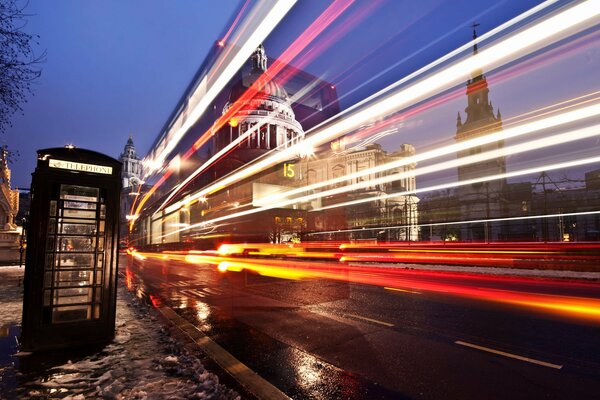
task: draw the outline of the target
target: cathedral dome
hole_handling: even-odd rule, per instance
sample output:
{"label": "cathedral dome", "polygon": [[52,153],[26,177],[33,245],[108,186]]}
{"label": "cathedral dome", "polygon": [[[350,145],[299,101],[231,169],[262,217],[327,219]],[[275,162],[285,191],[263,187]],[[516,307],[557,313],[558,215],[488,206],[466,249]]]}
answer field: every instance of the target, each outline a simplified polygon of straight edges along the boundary
{"label": "cathedral dome", "polygon": [[283,87],[276,82],[266,73],[267,65],[267,58],[264,48],[261,44],[255,51],[250,58],[251,64],[251,71],[235,82],[231,89],[226,109],[233,103],[242,97],[242,96],[257,80],[260,91],[252,98],[262,100],[269,100],[287,104],[289,101],[289,96]]}
{"label": "cathedral dome", "polygon": [[[288,94],[284,88],[267,75],[267,59],[264,48],[261,44],[251,56],[251,70],[243,75],[231,88],[228,101],[223,108],[223,115],[228,113],[229,123],[228,132],[223,134],[218,146],[221,148],[244,134],[247,139],[239,147],[265,150],[277,148],[281,146],[287,147],[301,140],[305,136],[302,127],[295,117]],[[243,97],[255,82],[260,89],[258,93],[247,97]]]}

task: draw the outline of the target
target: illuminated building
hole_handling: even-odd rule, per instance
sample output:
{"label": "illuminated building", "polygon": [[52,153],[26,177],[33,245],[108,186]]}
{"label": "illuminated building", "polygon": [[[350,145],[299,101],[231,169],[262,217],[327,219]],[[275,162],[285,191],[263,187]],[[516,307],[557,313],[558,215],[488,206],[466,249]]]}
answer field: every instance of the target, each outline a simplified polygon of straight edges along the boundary
{"label": "illuminated building", "polygon": [[121,161],[123,165],[122,174],[122,186],[124,189],[134,185],[138,185],[142,174],[142,165],[141,160],[136,153],[135,147],[133,143],[132,136],[130,135],[122,153],[119,157],[119,161]]}
{"label": "illuminated building", "polygon": [[[350,230],[350,233],[329,233],[321,236],[338,240],[354,239],[366,239],[415,241],[419,239],[418,222],[418,197],[412,194],[384,198],[388,194],[416,190],[415,176],[410,174],[415,168],[415,164],[410,164],[389,169],[383,173],[374,173],[349,180],[334,186],[341,186],[372,182],[384,175],[390,177],[399,174],[403,174],[402,178],[395,180],[391,179],[386,183],[376,183],[338,195],[319,199],[323,206],[370,198],[370,202],[330,209],[322,212],[316,211],[309,213],[310,230],[314,232],[331,232],[337,230]],[[383,150],[379,144],[371,144],[345,151],[334,145],[338,151],[323,155],[317,159],[308,161],[305,168],[307,184],[325,181],[369,169],[407,157],[414,156],[415,150],[411,144],[402,144],[397,151],[389,153]],[[324,186],[323,190],[332,189]]]}
{"label": "illuminated building", "polygon": [[[499,109],[495,115],[492,104],[488,97],[489,93],[488,84],[482,70],[478,69],[471,72],[466,91],[468,103],[465,109],[467,116],[463,123],[460,112],[458,114],[455,141],[460,142],[486,135],[502,130],[502,122]],[[457,192],[461,210],[462,219],[466,221],[496,219],[505,215],[505,204],[503,196],[506,186],[506,179],[498,179],[491,181],[478,182],[472,184],[459,186]],[[458,182],[494,175],[506,173],[506,158],[502,156],[491,159],[458,167]],[[461,226],[461,239],[469,241],[487,241],[498,240],[502,235],[500,224],[491,222],[466,225]],[[462,150],[457,153],[457,159],[504,148],[504,142],[500,140],[491,143]],[[477,54],[477,44],[474,43],[473,54]],[[473,39],[477,38],[474,30]]]}
{"label": "illuminated building", "polygon": [[127,141],[123,151],[119,156],[119,160],[123,165],[121,174],[122,184],[122,189],[120,199],[120,233],[121,241],[127,241],[127,236],[128,232],[127,227],[128,223],[127,216],[130,212],[135,199],[139,195],[143,181],[141,180],[142,168],[142,164],[141,160],[136,153],[136,151],[131,134]]}

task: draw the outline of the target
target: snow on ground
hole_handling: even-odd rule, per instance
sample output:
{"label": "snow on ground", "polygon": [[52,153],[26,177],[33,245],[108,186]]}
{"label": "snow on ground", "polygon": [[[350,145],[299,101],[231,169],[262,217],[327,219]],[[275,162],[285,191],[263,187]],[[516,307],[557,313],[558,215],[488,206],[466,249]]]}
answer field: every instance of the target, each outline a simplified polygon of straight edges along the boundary
{"label": "snow on ground", "polygon": [[[192,354],[169,336],[168,332],[156,318],[156,312],[137,299],[121,285],[118,291],[116,331],[115,339],[103,348],[42,370],[24,373],[19,371],[19,366],[5,361],[6,357],[0,359],[4,365],[0,365],[0,384],[6,378],[0,388],[0,398],[41,399],[68,399],[72,400],[95,399],[206,399],[231,400],[241,398],[237,393],[220,384],[217,376],[206,370],[199,359],[200,354]],[[22,288],[17,286],[18,279],[24,273],[22,269],[0,266],[0,320],[3,324],[20,324]],[[8,387],[9,375],[14,377],[13,388]],[[17,365],[20,361],[13,357]]]}

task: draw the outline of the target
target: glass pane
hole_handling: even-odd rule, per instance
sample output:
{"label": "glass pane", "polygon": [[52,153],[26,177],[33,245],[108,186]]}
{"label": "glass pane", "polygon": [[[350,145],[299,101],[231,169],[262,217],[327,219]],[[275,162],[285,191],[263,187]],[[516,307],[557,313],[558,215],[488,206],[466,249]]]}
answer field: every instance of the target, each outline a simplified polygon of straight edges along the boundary
{"label": "glass pane", "polygon": [[64,207],[67,208],[79,209],[96,210],[97,206],[97,203],[80,202],[70,201],[65,201],[64,203]]}
{"label": "glass pane", "polygon": [[46,260],[45,269],[52,269],[54,265],[53,254],[47,254],[46,256]]}
{"label": "glass pane", "polygon": [[51,216],[56,216],[56,200],[52,200],[50,203],[50,207],[49,214]]}
{"label": "glass pane", "polygon": [[46,306],[50,306],[51,302],[51,291],[49,290],[45,290],[44,292],[44,296],[43,305]]}
{"label": "glass pane", "polygon": [[51,235],[49,235],[47,239],[47,242],[46,251],[49,252],[55,251],[55,236]]}
{"label": "glass pane", "polygon": [[95,293],[94,300],[96,303],[100,303],[101,301],[101,296],[102,292],[100,287],[96,288]]}
{"label": "glass pane", "polygon": [[78,236],[63,236],[59,238],[59,247],[60,251],[65,252],[90,252],[95,250],[96,246],[96,237]]}
{"label": "glass pane", "polygon": [[94,313],[93,318],[95,319],[99,319],[100,317],[100,305],[95,305],[94,308]]}
{"label": "glass pane", "polygon": [[54,290],[54,298],[55,300],[63,298],[74,297],[78,297],[85,296],[85,301],[91,301],[92,289],[91,287],[83,287],[81,288],[62,288]]}
{"label": "glass pane", "polygon": [[88,224],[92,223],[89,219],[85,219],[67,218],[59,218],[59,223],[64,223],[83,224]]}
{"label": "glass pane", "polygon": [[45,272],[44,275],[44,288],[50,288],[52,285],[52,272]]}
{"label": "glass pane", "polygon": [[66,305],[71,304],[86,303],[90,301],[90,296],[86,295],[79,295],[77,296],[66,296],[55,298],[55,302],[54,305]]}
{"label": "glass pane", "polygon": [[54,290],[53,299],[53,305],[75,304],[80,303],[90,303],[92,299],[92,295],[93,291],[91,287],[85,288],[78,288],[56,289]]}
{"label": "glass pane", "polygon": [[57,268],[61,270],[77,268],[80,269],[94,269],[94,254],[60,254],[57,258]]}
{"label": "glass pane", "polygon": [[104,250],[104,237],[99,237],[98,240],[98,246],[97,250],[102,251]]}
{"label": "glass pane", "polygon": [[89,187],[74,185],[61,185],[61,189],[60,198],[68,200],[83,201],[95,202],[98,200],[99,192],[98,188]]}
{"label": "glass pane", "polygon": [[101,220],[98,225],[99,227],[98,231],[100,232],[98,233],[104,233],[105,223],[103,220]]}
{"label": "glass pane", "polygon": [[106,210],[105,205],[101,205],[100,212],[100,218],[104,219],[105,217]]}
{"label": "glass pane", "polygon": [[58,307],[53,310],[52,317],[52,323],[70,322],[80,320],[86,320],[90,319],[91,310],[91,306],[82,305],[80,306],[76,306]]}
{"label": "glass pane", "polygon": [[48,224],[48,233],[55,233],[56,229],[56,219],[54,218],[50,218]]}
{"label": "glass pane", "polygon": [[93,284],[92,280],[93,276],[92,271],[67,271],[69,270],[55,273],[55,286],[61,287],[70,286],[78,286],[91,285]]}
{"label": "glass pane", "polygon": [[89,210],[69,209],[65,209],[63,210],[62,211],[61,216],[65,217],[84,218],[95,219],[96,217],[96,211],[94,210]]}
{"label": "glass pane", "polygon": [[[59,233],[68,234],[87,235],[91,235],[95,234],[96,229],[96,225],[89,223],[91,221],[86,221],[86,224],[74,223],[76,224],[70,223],[63,223],[59,224]],[[64,220],[67,221],[73,221],[71,220]],[[77,221],[82,221],[80,220],[74,220]]]}

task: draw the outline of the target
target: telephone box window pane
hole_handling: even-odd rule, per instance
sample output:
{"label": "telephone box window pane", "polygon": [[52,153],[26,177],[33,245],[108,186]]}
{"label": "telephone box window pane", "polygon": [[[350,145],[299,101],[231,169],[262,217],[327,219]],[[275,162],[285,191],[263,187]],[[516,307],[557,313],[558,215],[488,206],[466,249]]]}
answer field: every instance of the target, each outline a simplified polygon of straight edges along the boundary
{"label": "telephone box window pane", "polygon": [[51,270],[53,268],[54,264],[53,254],[47,254],[46,257],[45,269],[47,270]]}
{"label": "telephone box window pane", "polygon": [[96,217],[96,211],[94,210],[89,210],[69,209],[64,209],[61,214],[62,217],[83,218],[91,219],[95,219]]}
{"label": "telephone box window pane", "polygon": [[51,252],[55,250],[55,236],[51,235],[49,235],[47,239],[47,246],[46,248],[47,252]]}
{"label": "telephone box window pane", "polygon": [[53,309],[52,318],[52,322],[55,323],[72,322],[82,320],[89,320],[91,315],[91,306],[87,305],[80,305],[78,306],[68,306],[58,307]]}
{"label": "telephone box window pane", "polygon": [[57,204],[56,200],[52,200],[50,203],[50,208],[49,215],[52,216],[56,216],[56,202]]}
{"label": "telephone box window pane", "polygon": [[[68,305],[72,304],[89,303],[90,296],[86,295],[80,295],[78,296],[67,296],[56,298],[55,297],[55,301],[54,305]],[[91,288],[90,291],[91,293]]]}
{"label": "telephone box window pane", "polygon": [[100,305],[95,305],[94,308],[94,313],[93,318],[95,319],[99,319],[100,317]]}
{"label": "telephone box window pane", "polygon": [[94,258],[93,254],[60,254],[57,258],[57,268],[61,270],[70,269],[94,269]]}
{"label": "telephone box window pane", "polygon": [[98,229],[99,233],[104,233],[105,225],[105,223],[102,219],[100,222],[99,220]]}
{"label": "telephone box window pane", "polygon": [[95,234],[96,228],[96,224],[90,224],[89,221],[84,221],[88,224],[68,223],[61,223],[59,226],[59,233],[66,234],[89,235]]}
{"label": "telephone box window pane", "polygon": [[51,291],[49,290],[44,290],[44,296],[43,305],[46,306],[50,306],[51,302]]}
{"label": "telephone box window pane", "polygon": [[92,287],[77,287],[75,288],[56,288],[54,291],[54,296],[55,300],[65,298],[86,296],[81,302],[87,302],[91,301]]}
{"label": "telephone box window pane", "polygon": [[102,251],[104,250],[104,237],[99,237],[98,240],[98,246],[97,250]]}
{"label": "telephone box window pane", "polygon": [[99,189],[97,188],[75,185],[61,185],[61,189],[60,196],[61,199],[79,201],[94,202],[98,202],[99,193]]}
{"label": "telephone box window pane", "polygon": [[96,210],[97,208],[97,203],[93,202],[94,203],[82,202],[68,201],[64,201],[64,207],[66,208],[77,209],[84,210],[82,209],[91,210]]}
{"label": "telephone box window pane", "polygon": [[52,286],[52,272],[45,272],[44,275],[44,288],[51,288]]}
{"label": "telephone box window pane", "polygon": [[101,270],[103,269],[103,258],[104,254],[103,253],[99,253],[101,254],[98,254],[97,268]]}
{"label": "telephone box window pane", "polygon": [[90,252],[95,250],[95,237],[77,236],[64,236],[60,237],[59,244],[60,251],[65,252]]}
{"label": "telephone box window pane", "polygon": [[87,303],[91,303],[92,299],[93,289],[90,287],[85,287],[83,288],[67,288],[55,289],[53,295],[53,305],[55,306],[59,305],[72,304]]}
{"label": "telephone box window pane", "polygon": [[48,224],[48,233],[52,234],[56,233],[56,219],[54,218],[50,218]]}
{"label": "telephone box window pane", "polygon": [[93,284],[92,280],[93,276],[92,271],[62,271],[56,273],[55,278],[55,286],[61,287],[70,286],[84,286]]}
{"label": "telephone box window pane", "polygon": [[105,217],[106,212],[106,208],[104,204],[102,204],[100,208],[100,218],[104,219]]}

